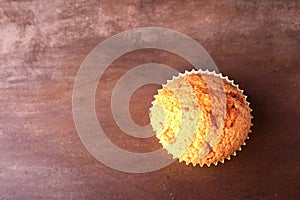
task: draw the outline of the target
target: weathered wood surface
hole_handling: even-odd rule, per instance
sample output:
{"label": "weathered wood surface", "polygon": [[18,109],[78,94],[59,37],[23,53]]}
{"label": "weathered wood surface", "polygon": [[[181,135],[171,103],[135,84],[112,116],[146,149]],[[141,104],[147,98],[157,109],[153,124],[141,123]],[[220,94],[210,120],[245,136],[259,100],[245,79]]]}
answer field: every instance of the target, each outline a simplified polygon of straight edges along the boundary
{"label": "weathered wood surface", "polygon": [[[188,1],[182,3],[178,1],[84,1],[74,0],[40,1],[34,0],[10,1],[0,0],[0,7],[0,199],[247,199],[299,199],[300,161],[299,108],[300,80],[300,30],[299,1]],[[188,35],[203,45],[212,56],[222,73],[237,81],[248,95],[253,109],[254,123],[253,131],[247,144],[239,154],[230,161],[217,167],[203,168],[188,166],[176,162],[169,166],[158,171],[144,174],[128,174],[113,170],[99,162],[90,155],[82,144],[76,131],[72,116],[72,89],[76,74],[82,61],[97,44],[115,34],[132,28],[146,26],[159,26],[174,29]],[[132,138],[121,133],[114,124],[109,108],[109,96],[111,88],[122,74],[126,72],[130,67],[150,62],[158,62],[175,67],[184,66],[178,69],[182,71],[188,66],[184,60],[174,55],[156,50],[143,50],[126,55],[119,59],[107,70],[99,84],[96,103],[98,117],[111,140],[122,148],[134,151],[151,151],[159,147],[154,138],[144,140]],[[145,86],[133,96],[131,109],[134,119],[140,124],[146,124],[148,120],[145,114],[151,97],[155,92],[155,87]],[[108,94],[106,98],[99,94]]]}

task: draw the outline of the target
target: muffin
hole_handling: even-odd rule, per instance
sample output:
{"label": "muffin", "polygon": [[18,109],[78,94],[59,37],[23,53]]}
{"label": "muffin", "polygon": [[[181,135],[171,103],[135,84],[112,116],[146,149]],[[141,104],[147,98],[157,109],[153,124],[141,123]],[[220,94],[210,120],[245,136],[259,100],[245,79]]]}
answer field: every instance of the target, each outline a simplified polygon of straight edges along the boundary
{"label": "muffin", "polygon": [[202,70],[196,71],[194,70],[175,77],[160,89],[154,100],[150,109],[150,121],[157,138],[162,145],[174,158],[178,158],[180,162],[185,161],[188,166],[191,162],[194,166],[198,164],[202,167],[204,165],[210,166],[212,163],[216,165],[220,162],[224,162],[225,159],[230,159],[230,155],[236,155],[236,150],[241,150],[241,146],[244,145],[250,131],[252,115],[250,107],[242,90],[226,77],[216,73]]}

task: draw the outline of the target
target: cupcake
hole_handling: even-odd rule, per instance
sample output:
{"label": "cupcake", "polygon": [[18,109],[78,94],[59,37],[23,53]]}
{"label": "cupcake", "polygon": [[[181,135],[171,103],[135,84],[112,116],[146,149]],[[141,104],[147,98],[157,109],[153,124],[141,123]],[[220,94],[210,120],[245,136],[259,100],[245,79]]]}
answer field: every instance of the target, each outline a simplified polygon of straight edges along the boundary
{"label": "cupcake", "polygon": [[154,100],[150,109],[150,120],[152,127],[164,149],[175,158],[178,158],[180,162],[185,161],[188,166],[191,162],[194,166],[198,164],[201,166],[222,163],[232,155],[236,155],[236,150],[241,150],[241,146],[244,145],[250,131],[252,115],[250,107],[242,90],[226,77],[224,77],[220,74],[213,72],[198,70],[198,71],[193,70],[190,72],[186,72],[175,77],[160,89]]}

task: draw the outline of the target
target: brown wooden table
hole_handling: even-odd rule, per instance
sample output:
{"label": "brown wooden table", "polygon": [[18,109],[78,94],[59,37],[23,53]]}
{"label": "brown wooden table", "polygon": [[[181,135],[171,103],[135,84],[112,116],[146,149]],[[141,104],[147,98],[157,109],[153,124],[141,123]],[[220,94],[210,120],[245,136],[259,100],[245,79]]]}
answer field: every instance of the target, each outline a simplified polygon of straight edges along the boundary
{"label": "brown wooden table", "polygon": [[[40,1],[36,0],[20,1],[1,0],[0,5],[0,177],[0,199],[249,199],[300,199],[300,144],[299,124],[300,102],[300,56],[300,30],[299,1],[186,1],[182,3],[178,1],[78,1]],[[216,167],[194,167],[176,162],[160,170],[148,173],[133,174],[116,171],[104,165],[89,154],[80,140],[75,127],[72,114],[72,91],[75,77],[81,63],[90,51],[103,40],[122,31],[144,26],[159,26],[173,29],[188,35],[204,46],[214,59],[220,71],[237,82],[249,97],[254,117],[254,128],[246,147],[230,161]],[[98,85],[96,96],[96,108],[99,120],[108,137],[117,145],[127,150],[148,152],[160,148],[155,138],[139,139],[128,136],[120,131],[113,120],[110,108],[110,96],[112,87],[123,74],[134,66],[150,62],[162,63],[183,71],[190,68],[185,60],[173,54],[158,50],[147,49],[129,53],[116,60],[103,75]],[[141,125],[149,123],[147,112],[158,85],[147,85],[136,91],[131,99],[130,110],[134,120]]]}

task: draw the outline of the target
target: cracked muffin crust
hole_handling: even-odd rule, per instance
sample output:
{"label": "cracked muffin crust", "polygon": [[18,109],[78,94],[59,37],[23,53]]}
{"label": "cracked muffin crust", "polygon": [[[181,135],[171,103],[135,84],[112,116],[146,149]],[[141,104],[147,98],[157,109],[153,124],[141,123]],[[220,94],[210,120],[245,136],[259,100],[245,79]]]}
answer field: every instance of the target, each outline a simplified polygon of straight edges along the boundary
{"label": "cracked muffin crust", "polygon": [[[198,163],[201,167],[205,164],[209,166],[213,163],[216,165],[219,161],[223,163],[225,158],[230,159],[230,155],[235,155],[237,150],[241,150],[241,147],[247,138],[250,131],[251,123],[251,110],[242,91],[228,79],[214,73],[200,71],[187,73],[183,74],[164,85],[162,89],[158,91],[154,101],[152,102],[153,106],[150,110],[150,120],[157,137],[164,148],[175,158],[179,158],[180,162],[185,161],[187,165],[191,162],[194,166]],[[176,140],[180,137],[191,138],[186,140]]]}

